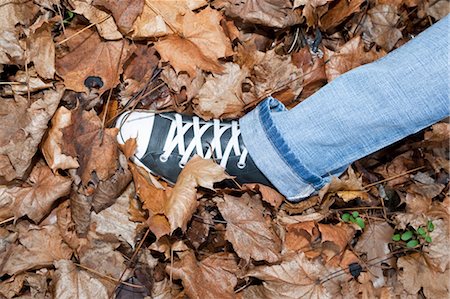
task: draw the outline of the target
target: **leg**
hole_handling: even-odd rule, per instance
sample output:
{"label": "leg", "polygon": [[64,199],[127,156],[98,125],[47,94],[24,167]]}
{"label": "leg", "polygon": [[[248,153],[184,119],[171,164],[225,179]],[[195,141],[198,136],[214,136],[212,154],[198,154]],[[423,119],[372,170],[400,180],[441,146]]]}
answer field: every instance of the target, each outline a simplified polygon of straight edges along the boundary
{"label": "leg", "polygon": [[282,104],[272,98],[267,99],[254,110],[240,120],[241,131],[244,142],[255,163],[280,192],[292,200],[298,200],[311,194],[322,187],[330,178],[330,174],[339,174],[352,162],[425,128],[449,115],[448,58],[448,44],[449,17],[446,17],[405,45],[376,62],[359,67],[337,78],[290,111],[286,110]]}

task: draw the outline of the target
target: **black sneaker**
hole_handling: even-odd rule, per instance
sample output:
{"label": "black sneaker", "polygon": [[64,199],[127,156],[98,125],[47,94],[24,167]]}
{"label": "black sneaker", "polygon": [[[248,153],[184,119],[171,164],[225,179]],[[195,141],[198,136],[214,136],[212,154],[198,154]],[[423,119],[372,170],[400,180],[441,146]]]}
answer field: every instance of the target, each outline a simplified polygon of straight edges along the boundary
{"label": "black sneaker", "polygon": [[133,161],[151,173],[159,176],[168,182],[174,184],[180,172],[190,158],[196,154],[207,159],[212,158],[223,167],[229,175],[235,176],[236,181],[241,184],[248,183],[260,183],[268,186],[272,186],[265,176],[261,173],[254,163],[242,141],[238,121],[221,121],[216,119],[211,121],[203,121],[199,117],[182,115],[177,113],[165,113],[157,114],[150,112],[135,111],[122,114],[118,119],[116,125],[119,129],[118,138],[119,143],[123,144],[128,138],[137,138],[137,147]]}

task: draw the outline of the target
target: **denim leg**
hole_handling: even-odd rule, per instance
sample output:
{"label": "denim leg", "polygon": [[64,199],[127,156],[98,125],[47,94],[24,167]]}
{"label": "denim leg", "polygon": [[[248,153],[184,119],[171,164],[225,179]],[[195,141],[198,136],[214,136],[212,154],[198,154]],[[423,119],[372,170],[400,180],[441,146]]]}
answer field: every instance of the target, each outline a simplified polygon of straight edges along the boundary
{"label": "denim leg", "polygon": [[337,78],[291,110],[287,111],[281,103],[270,97],[241,119],[240,123],[243,140],[256,164],[279,191],[291,200],[297,201],[312,194],[328,182],[332,175],[338,175],[352,162],[427,127],[449,115],[449,17],[447,16],[406,44],[377,61],[354,69]]}

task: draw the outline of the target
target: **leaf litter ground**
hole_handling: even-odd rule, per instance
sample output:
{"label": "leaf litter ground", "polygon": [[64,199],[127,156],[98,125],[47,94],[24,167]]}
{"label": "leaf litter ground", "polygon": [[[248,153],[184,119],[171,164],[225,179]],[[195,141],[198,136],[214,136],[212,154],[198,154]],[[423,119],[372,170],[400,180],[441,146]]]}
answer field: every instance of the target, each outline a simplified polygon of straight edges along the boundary
{"label": "leaf litter ground", "polygon": [[173,187],[130,162],[136,147],[134,139],[119,147],[116,141],[117,129],[112,128],[117,115],[128,110],[174,111],[198,115],[205,119],[241,117],[270,94],[291,108],[340,75],[360,65],[372,62],[402,45],[448,13],[448,1],[386,0],[355,1],[339,0],[200,0],[146,1],[76,0],[21,1],[0,4],[0,95],[2,99],[0,145],[0,298],[377,298],[408,297],[443,298],[448,296],[449,249],[449,124],[441,123],[354,163],[342,177],[335,178],[316,195],[296,204],[287,202],[277,191],[259,184],[244,185],[239,189],[221,188],[219,182],[229,176],[213,161],[195,157],[188,163]]}

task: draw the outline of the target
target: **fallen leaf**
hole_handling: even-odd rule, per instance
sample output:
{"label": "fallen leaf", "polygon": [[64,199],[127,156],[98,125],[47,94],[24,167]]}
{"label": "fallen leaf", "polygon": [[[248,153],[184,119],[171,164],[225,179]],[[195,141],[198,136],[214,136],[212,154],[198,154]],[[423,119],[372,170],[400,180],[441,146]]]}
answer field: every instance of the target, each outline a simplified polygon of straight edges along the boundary
{"label": "fallen leaf", "polygon": [[384,51],[376,52],[374,48],[367,52],[364,49],[364,44],[360,36],[358,35],[346,43],[341,47],[335,51],[332,51],[325,48],[324,55],[324,60],[328,62],[325,66],[325,70],[327,75],[328,81],[332,81],[340,75],[361,65],[369,63],[378,59],[385,55]]}
{"label": "fallen leaf", "polygon": [[214,227],[214,222],[213,217],[203,206],[199,206],[199,211],[196,215],[186,233],[188,239],[195,249],[199,249],[200,246],[207,241],[211,227]]}
{"label": "fallen leaf", "polygon": [[239,18],[243,20],[243,22],[267,26],[269,27],[282,28],[288,27],[302,22],[303,18],[300,10],[294,10],[290,1],[286,0],[252,0],[248,1],[230,0],[225,0],[220,6],[225,8],[225,13],[232,18]]}
{"label": "fallen leaf", "polygon": [[4,94],[8,96],[13,96],[16,94],[27,95],[29,90],[31,94],[32,93],[48,89],[53,87],[53,83],[45,82],[38,75],[34,67],[29,67],[28,72],[22,71],[18,71],[15,75],[15,81],[21,84],[15,84],[11,86],[6,86],[4,89]]}
{"label": "fallen leaf", "polygon": [[118,166],[118,148],[116,138],[118,128],[103,129],[102,123],[100,119],[93,110],[89,111],[85,111],[78,107],[76,110],[72,110],[71,124],[62,129],[63,137],[61,152],[72,157],[76,157],[80,166],[77,171],[81,178],[82,183],[85,187],[95,174],[100,180],[105,181],[115,174]]}
{"label": "fallen leaf", "polygon": [[448,248],[450,248],[449,229],[448,222],[441,219],[433,220],[432,221],[435,227],[435,229],[431,232],[429,234],[432,240],[432,242],[423,247],[423,250],[426,254],[427,260],[427,264],[430,264],[441,272],[446,271],[449,267],[450,261],[449,259]]}
{"label": "fallen leaf", "polygon": [[180,261],[174,262],[173,266],[168,265],[166,269],[166,273],[171,273],[175,279],[181,279],[186,293],[191,298],[195,298],[199,299],[208,298],[235,298],[234,288],[237,283],[237,279],[234,273],[238,270],[234,256],[230,253],[216,253],[199,262],[196,259],[194,253],[190,251],[185,251],[181,256]]}
{"label": "fallen leaf", "polygon": [[25,222],[20,222],[21,225],[18,225],[19,237],[20,243],[14,244],[4,252],[0,253],[0,260],[4,261],[2,269],[0,269],[0,275],[8,274],[12,275],[26,270],[52,266],[53,262],[62,259],[68,259],[72,254],[72,250],[62,240],[57,227],[54,225],[40,227],[29,224]]}
{"label": "fallen leaf", "polygon": [[188,222],[190,220],[198,205],[196,194],[196,188],[199,186],[210,189],[213,189],[213,183],[218,182],[231,177],[225,174],[225,170],[222,167],[210,160],[203,159],[198,156],[195,156],[190,159],[180,174],[169,198],[165,205],[165,214],[170,224],[171,232],[180,227],[184,233]]}
{"label": "fallen leaf", "polygon": [[198,95],[199,92],[205,81],[205,77],[203,75],[201,70],[197,68],[196,70],[196,74],[192,79],[188,74],[184,73],[177,74],[172,67],[165,67],[161,73],[160,77],[168,86],[172,91],[178,94],[185,90],[187,96],[186,100],[189,101]]}
{"label": "fallen leaf", "polygon": [[121,196],[119,196],[113,205],[106,209],[98,213],[92,212],[91,215],[91,222],[95,224],[95,231],[99,234],[104,235],[108,234],[128,243],[133,249],[135,245],[137,234],[137,223],[130,221],[129,218],[128,211],[129,199],[134,192],[134,187],[131,183]]}
{"label": "fallen leaf", "polygon": [[68,244],[70,248],[76,252],[78,252],[80,248],[87,245],[88,241],[86,238],[82,238],[78,237],[75,231],[75,224],[72,219],[70,204],[69,199],[58,206],[56,210],[56,224],[59,230],[59,232],[64,242]]}
{"label": "fallen leaf", "polygon": [[450,290],[448,282],[449,270],[447,269],[443,272],[438,272],[429,267],[425,259],[421,255],[420,253],[413,253],[411,255],[400,257],[397,262],[399,269],[399,280],[403,285],[407,293],[411,295],[415,295],[422,289],[426,298],[443,298],[447,297]]}
{"label": "fallen leaf", "polygon": [[426,11],[427,15],[432,16],[435,20],[439,20],[447,16],[450,12],[450,7],[448,3],[448,1],[443,0],[440,0],[436,1],[430,1],[428,5],[427,6]]}
{"label": "fallen leaf", "polygon": [[315,221],[306,221],[304,222],[289,224],[286,227],[286,233],[284,242],[284,246],[289,250],[296,251],[306,251],[311,248],[311,243],[317,240],[320,236],[317,226]]}
{"label": "fallen leaf", "polygon": [[355,230],[349,225],[341,223],[334,225],[324,224],[318,223],[317,226],[320,232],[321,236],[322,256],[325,262],[329,261],[336,256],[341,256],[346,248],[353,238],[355,234]]}
{"label": "fallen leaf", "polygon": [[[66,88],[79,92],[84,92],[89,90],[84,84],[87,77],[99,77],[103,85],[99,88],[99,92],[102,93],[107,90],[115,87],[119,82],[119,77],[122,72],[123,63],[129,55],[130,48],[125,40],[115,41],[102,41],[99,35],[94,30],[86,30],[70,39],[66,43],[69,49],[69,53],[56,59],[56,69],[58,74],[63,78]],[[66,36],[70,36],[78,31],[69,27],[66,31]]]}
{"label": "fallen leaf", "polygon": [[415,164],[412,158],[413,154],[413,151],[408,151],[394,158],[391,162],[381,166],[377,167],[374,171],[382,175],[384,179],[389,179],[387,183],[388,186],[393,187],[397,185],[402,184],[410,180],[409,175],[401,175],[406,173],[409,169],[415,165]]}
{"label": "fallen leaf", "polygon": [[96,28],[98,32],[101,37],[107,40],[117,40],[122,38],[121,34],[118,30],[118,28],[114,20],[108,13],[101,10],[92,5],[92,0],[70,0],[69,3],[74,8],[73,12],[82,15],[88,19],[90,23],[95,24]]}
{"label": "fallen leaf", "polygon": [[304,6],[302,13],[306,20],[307,27],[315,27],[320,19],[324,14],[328,12],[328,3],[334,0],[294,0],[294,7]]}
{"label": "fallen leaf", "polygon": [[2,27],[2,31],[0,31],[0,64],[23,64],[25,60],[25,52],[23,48],[22,50],[21,44],[17,35],[15,32],[8,31]]}
{"label": "fallen leaf", "polygon": [[270,222],[265,219],[263,213],[263,207],[260,200],[249,196],[248,194],[244,194],[241,198],[234,197],[229,195],[225,195],[223,200],[220,200],[217,204],[219,210],[223,217],[227,222],[226,235],[226,239],[232,244],[234,249],[238,256],[247,261],[251,258],[257,261],[266,261],[272,264],[280,259],[281,243],[280,239],[271,226]]}
{"label": "fallen leaf", "polygon": [[212,74],[206,77],[206,81],[205,82],[199,91],[197,96],[194,100],[196,113],[206,120],[213,118],[235,118],[242,115],[244,108],[247,103],[244,100],[242,94],[242,85],[245,79],[250,75],[247,69],[241,69],[239,65],[229,62],[224,65],[223,74],[219,75]]}
{"label": "fallen leaf", "polygon": [[169,61],[172,66],[177,72],[185,71],[193,78],[196,73],[196,67],[206,71],[210,71],[214,73],[221,73],[223,68],[218,61],[218,58],[226,57],[232,54],[231,43],[224,33],[220,23],[222,16],[220,12],[207,8],[196,14],[188,12],[184,15],[181,32],[182,36],[174,35],[170,36],[155,43],[155,47],[163,61]]}
{"label": "fallen leaf", "polygon": [[2,99],[2,104],[0,110],[0,121],[2,124],[2,129],[0,135],[0,176],[9,181],[13,179],[22,177],[26,172],[46,130],[49,121],[55,112],[60,100],[63,91],[60,87],[55,90],[47,90],[33,96],[31,104],[28,103],[28,100],[18,95],[13,99]]}
{"label": "fallen leaf", "polygon": [[18,295],[20,292],[24,284],[26,277],[27,273],[21,273],[3,281],[0,284],[0,295],[1,295],[9,299],[14,297]]}
{"label": "fallen leaf", "polygon": [[[26,183],[23,187],[7,187],[6,191],[1,193],[1,196],[11,196],[14,202],[12,206],[12,215],[17,219],[25,215],[37,223],[50,212],[53,204],[57,199],[69,194],[72,181],[68,178],[53,174],[49,168],[43,163],[38,163],[33,169]],[[5,200],[0,199],[1,203]]]}
{"label": "fallen leaf", "polygon": [[62,260],[55,261],[54,265],[56,269],[54,276],[54,293],[55,297],[63,299],[83,298],[90,299],[105,299],[109,298],[107,290],[103,284],[88,272],[77,268],[70,260]]}
{"label": "fallen leaf", "polygon": [[144,4],[144,0],[130,1],[132,2],[123,1],[101,0],[94,0],[91,5],[99,6],[111,12],[116,24],[122,32],[126,34],[131,31],[133,24],[136,19],[142,12]]}
{"label": "fallen leaf", "polygon": [[391,51],[394,47],[398,40],[403,36],[401,31],[397,28],[400,17],[397,13],[396,8],[392,6],[387,4],[378,5],[370,9],[367,13],[367,17],[362,24],[362,27],[364,31],[370,39],[387,51]]}
{"label": "fallen leaf", "polygon": [[343,199],[343,200],[347,202],[354,199],[359,197],[363,199],[367,198],[368,196],[363,187],[362,182],[362,176],[358,177],[352,167],[347,168],[347,174],[340,177],[340,178],[333,176],[330,182],[322,188],[319,192],[319,196],[322,200],[327,193],[335,193],[339,196],[339,191]]}
{"label": "fallen leaf", "polygon": [[168,280],[170,279],[164,279],[164,280],[156,282],[153,285],[151,296],[151,298],[156,299],[169,299],[178,298],[177,296],[180,292],[180,290],[177,290],[175,285]]}
{"label": "fallen leaf", "polygon": [[418,214],[426,213],[429,209],[432,203],[432,199],[440,194],[444,190],[445,186],[444,184],[433,183],[429,184],[425,184],[418,182],[416,182],[408,187],[405,201],[407,209],[407,212],[411,213]]}
{"label": "fallen leaf", "polygon": [[375,222],[371,221],[367,226],[355,247],[355,250],[360,253],[367,253],[367,260],[374,266],[369,266],[370,272],[375,275],[373,282],[374,287],[377,288],[381,287],[385,285],[385,280],[382,269],[378,266],[377,261],[382,261],[389,257],[390,250],[389,247],[389,243],[392,242],[392,236],[394,233],[394,229],[386,222]]}
{"label": "fallen leaf", "polygon": [[278,209],[285,199],[285,197],[279,193],[279,192],[272,188],[258,183],[249,183],[243,185],[243,190],[249,190],[260,193],[262,197],[262,200],[268,203],[276,209]]}
{"label": "fallen leaf", "polygon": [[351,1],[345,0],[339,0],[339,2],[325,14],[320,18],[319,22],[321,30],[328,31],[334,28],[340,24],[348,17],[354,13],[360,11],[360,7],[364,0]]}
{"label": "fallen leaf", "polygon": [[307,260],[303,252],[298,254],[285,256],[280,264],[268,266],[258,266],[246,273],[244,277],[255,277],[261,280],[263,285],[256,287],[258,296],[254,295],[256,290],[252,290],[253,296],[244,294],[244,298],[266,298],[270,299],[283,298],[332,298],[324,283],[317,283],[319,279],[326,276],[328,270],[317,260],[313,261]]}
{"label": "fallen leaf", "polygon": [[292,63],[296,66],[303,71],[303,83],[302,81],[303,88],[301,92],[301,98],[305,99],[317,91],[321,87],[327,83],[327,78],[325,70],[325,63],[322,57],[316,55],[312,55],[310,50],[308,47],[304,47],[299,51],[292,54]]}
{"label": "fallen leaf", "polygon": [[36,70],[40,77],[47,79],[53,79],[55,72],[55,47],[52,36],[52,25],[48,23],[44,22],[38,25],[35,24],[31,27],[34,27],[32,33],[28,39],[28,44],[27,48],[31,50],[29,55],[34,64]]}

